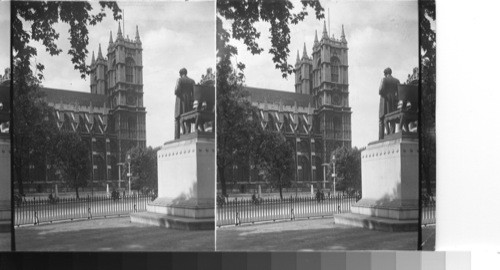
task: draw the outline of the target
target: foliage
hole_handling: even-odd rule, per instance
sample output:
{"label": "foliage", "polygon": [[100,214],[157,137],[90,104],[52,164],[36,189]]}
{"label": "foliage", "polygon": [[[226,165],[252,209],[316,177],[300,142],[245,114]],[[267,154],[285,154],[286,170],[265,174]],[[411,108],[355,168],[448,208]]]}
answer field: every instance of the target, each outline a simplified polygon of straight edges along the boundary
{"label": "foliage", "polygon": [[39,89],[40,87],[39,80],[34,76],[32,72],[24,66],[15,63],[13,75],[13,122],[13,154],[14,178],[18,185],[20,194],[24,194],[23,185],[23,180],[29,179],[29,166],[33,164],[45,163],[45,158],[53,152],[53,145],[50,143],[57,132],[57,128],[51,118],[53,114],[52,110],[43,99],[43,96]]}
{"label": "foliage", "polygon": [[435,5],[435,1],[419,1],[421,10],[420,17],[420,34],[422,58],[421,59],[421,97],[420,101],[421,115],[420,119],[422,128],[421,147],[422,161],[420,165],[421,178],[423,182],[427,195],[431,196],[436,178],[436,148],[435,125],[436,89],[436,33],[431,27],[431,22],[435,22],[436,16]]}
{"label": "foliage", "polygon": [[[116,2],[99,2],[100,10],[97,12],[93,12],[93,7],[89,2],[39,1],[13,1],[11,7],[13,16],[11,21],[12,35],[13,61],[24,67],[29,69],[31,59],[37,55],[37,49],[30,45],[31,41],[41,42],[45,47],[47,52],[51,55],[59,55],[62,51],[57,44],[60,34],[55,31],[54,25],[61,22],[65,24],[69,25],[70,41],[71,47],[68,51],[75,69],[79,70],[83,79],[91,71],[84,61],[88,52],[87,48],[88,42],[88,25],[94,26],[106,16],[105,10],[108,8],[113,12],[114,19],[117,20],[121,18],[121,11]],[[43,64],[39,63],[36,68],[41,72],[44,68]]]}
{"label": "foliage", "polygon": [[218,50],[219,60],[217,64],[217,162],[218,178],[221,184],[222,194],[227,196],[226,187],[225,171],[236,162],[245,158],[251,155],[252,143],[259,128],[259,122],[252,116],[255,112],[255,110],[246,98],[246,94],[243,90],[243,84],[244,78],[241,71],[245,66],[239,65],[240,72],[232,66],[230,59],[232,55],[236,53],[236,49],[227,43],[229,40],[229,34],[223,29],[221,20],[217,18],[217,33],[219,45]]}
{"label": "foliage", "polygon": [[[88,25],[95,25],[105,17],[105,9],[111,9],[115,19],[121,19],[120,10],[115,2],[100,2],[100,11],[94,13],[90,3],[86,2],[27,1],[14,1],[11,5],[11,23],[13,59],[14,66],[12,74],[13,80],[13,153],[14,179],[18,182],[19,193],[23,194],[23,181],[29,178],[29,165],[51,163],[56,156],[53,142],[57,132],[55,121],[51,121],[53,116],[52,110],[46,103],[40,89],[40,80],[44,77],[41,73],[45,66],[39,62],[33,71],[31,67],[31,60],[37,56],[37,50],[32,46],[31,41],[41,42],[50,55],[58,55],[62,50],[56,45],[59,35],[54,28],[55,24],[62,23],[69,25],[71,47],[68,53],[75,68],[81,72],[82,78],[88,73],[89,69],[85,64],[85,58],[88,51],[86,47],[88,43]],[[52,160],[47,159],[50,154]]]}
{"label": "foliage", "polygon": [[146,148],[139,147],[135,147],[130,149],[127,154],[130,154],[131,160],[131,172],[133,181],[131,182],[132,189],[139,190],[146,192],[158,189],[158,182],[157,159],[157,153],[160,148],[154,148],[150,147]]}
{"label": "foliage", "polygon": [[361,150],[355,147],[353,148],[341,147],[332,152],[330,159],[330,164],[329,168],[328,175],[332,175],[333,171],[332,159],[335,155],[335,172],[337,176],[336,183],[336,189],[345,191],[350,192],[357,191],[361,191]]}
{"label": "foliage", "polygon": [[[269,23],[270,27],[269,29],[271,44],[269,51],[273,58],[276,68],[281,70],[283,78],[293,72],[293,66],[287,62],[290,51],[288,47],[290,43],[290,24],[297,24],[301,21],[308,15],[307,11],[308,7],[313,8],[317,19],[324,18],[323,8],[318,0],[301,0],[302,8],[297,12],[294,11],[294,6],[292,2],[287,0],[278,1],[256,0],[246,0],[242,1],[226,0],[217,0],[217,11],[218,31],[219,29],[219,22],[223,18],[232,22],[231,27],[233,38],[241,41],[246,45],[248,50],[253,54],[260,54],[263,50],[257,42],[262,34],[256,29],[255,24],[260,21]],[[221,36],[218,34],[217,46],[222,45],[219,39]]]}
{"label": "foliage", "polygon": [[246,160],[257,160],[257,150],[259,146],[256,139],[263,130],[258,120],[256,108],[252,107],[243,88],[244,78],[243,71],[246,66],[242,63],[236,63],[236,67],[231,63],[231,58],[238,53],[236,47],[229,44],[231,35],[224,27],[223,21],[232,21],[232,37],[238,40],[242,40],[253,53],[260,53],[263,49],[259,47],[257,41],[260,36],[254,25],[259,21],[269,22],[271,26],[270,30],[272,47],[269,52],[273,55],[273,60],[285,77],[293,71],[292,66],[287,63],[287,59],[289,51],[288,46],[290,42],[289,24],[296,24],[304,19],[307,14],[306,8],[311,7],[315,9],[317,18],[323,18],[323,9],[318,1],[302,1],[303,10],[297,13],[292,12],[294,7],[290,1],[241,1],[217,0],[217,27],[216,36],[218,61],[217,66],[217,158],[218,181],[220,181],[223,195],[227,195],[225,173],[226,169],[233,165]]}
{"label": "foliage", "polygon": [[293,150],[282,134],[268,131],[263,131],[259,137],[260,144],[257,150],[258,166],[267,183],[268,181],[274,187],[278,187],[280,194],[280,198],[283,199],[282,192],[282,187],[290,187],[291,185],[292,172],[294,171],[294,157]]}
{"label": "foliage", "polygon": [[252,156],[252,149],[256,149],[253,144],[258,133],[261,128],[256,117],[253,117],[255,110],[246,98],[241,83],[241,78],[238,78],[228,61],[220,61],[217,65],[217,162],[218,177],[221,183],[222,191],[223,195],[226,195],[226,187],[225,170],[237,161],[245,160],[247,157]]}
{"label": "foliage", "polygon": [[62,175],[72,188],[75,188],[77,198],[79,198],[78,188],[87,186],[87,181],[90,176],[91,168],[90,151],[86,144],[77,133],[62,131],[56,135],[55,142],[55,152],[57,153],[55,156],[55,167],[60,170]]}

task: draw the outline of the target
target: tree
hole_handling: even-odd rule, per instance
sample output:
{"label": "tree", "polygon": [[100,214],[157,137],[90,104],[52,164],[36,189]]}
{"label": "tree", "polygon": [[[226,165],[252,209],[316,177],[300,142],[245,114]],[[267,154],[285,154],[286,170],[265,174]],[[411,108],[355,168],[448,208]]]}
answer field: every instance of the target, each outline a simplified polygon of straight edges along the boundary
{"label": "tree", "polygon": [[61,22],[69,25],[71,47],[67,53],[71,55],[74,67],[80,71],[83,78],[89,71],[89,67],[85,65],[88,41],[88,25],[95,25],[106,16],[105,9],[110,8],[113,12],[114,19],[121,19],[120,10],[115,2],[99,2],[101,9],[97,12],[92,12],[92,6],[89,2],[24,1],[14,1],[11,5],[11,34],[14,67],[12,72],[13,82],[13,119],[12,123],[13,137],[13,154],[14,176],[18,184],[20,194],[24,194],[23,180],[29,178],[29,166],[34,163],[45,163],[47,154],[57,130],[55,123],[52,119],[53,115],[51,108],[47,105],[39,88],[41,82],[44,65],[39,62],[33,71],[30,62],[37,54],[36,49],[29,42],[40,41],[51,55],[58,55],[61,51],[57,45],[59,34],[53,28],[54,24]]}
{"label": "tree", "polygon": [[303,9],[297,13],[292,12],[293,6],[290,1],[241,1],[217,0],[217,29],[216,34],[217,54],[217,163],[218,179],[221,184],[222,194],[227,196],[225,173],[226,169],[239,162],[250,159],[257,160],[256,153],[257,146],[256,139],[262,130],[258,120],[256,108],[252,107],[243,88],[244,78],[243,71],[246,66],[242,63],[237,63],[234,67],[230,59],[237,54],[237,49],[229,43],[231,35],[223,26],[223,19],[232,21],[232,35],[234,39],[242,40],[253,53],[263,52],[256,41],[261,35],[253,25],[260,20],[269,22],[271,26],[270,30],[272,46],[269,52],[273,55],[273,60],[282,72],[284,77],[291,73],[292,67],[286,62],[289,51],[288,46],[290,42],[289,29],[289,24],[295,24],[304,19],[307,14],[306,10],[307,6],[315,8],[317,18],[323,18],[322,8],[318,1],[302,1]]}
{"label": "tree", "polygon": [[[83,79],[90,72],[90,68],[85,63],[86,56],[88,52],[87,47],[88,43],[88,25],[94,26],[106,16],[105,10],[108,8],[112,11],[115,20],[121,19],[121,11],[116,2],[99,2],[100,8],[99,12],[93,12],[93,6],[88,2],[40,1],[14,1],[11,5],[12,19],[11,21],[12,37],[13,61],[19,65],[26,69],[30,69],[30,60],[37,55],[36,49],[30,45],[30,41],[39,41],[45,46],[46,50],[51,55],[59,55],[62,51],[55,42],[59,39],[60,34],[56,32],[53,27],[56,23],[61,22],[69,25],[70,40],[71,46],[68,52],[75,69],[79,70]],[[44,66],[42,63],[38,63],[36,69],[43,72]],[[38,74],[41,78],[42,74]]]}
{"label": "tree", "polygon": [[421,39],[420,47],[422,55],[421,60],[421,87],[420,110],[421,132],[421,149],[422,161],[420,164],[420,170],[421,176],[427,195],[432,195],[432,190],[436,188],[433,184],[436,180],[436,147],[435,124],[436,88],[436,33],[432,29],[431,24],[436,18],[435,1],[419,1],[420,9],[420,41]]}
{"label": "tree", "polygon": [[[270,32],[271,47],[269,51],[273,58],[276,68],[281,70],[283,78],[293,72],[293,67],[287,61],[290,51],[288,47],[290,43],[290,24],[297,24],[301,21],[308,15],[307,11],[308,7],[313,8],[317,19],[324,18],[323,8],[318,0],[301,0],[302,8],[298,13],[293,11],[294,7],[293,2],[286,0],[277,1],[259,0],[246,0],[242,1],[226,0],[217,0],[217,7],[218,21],[223,18],[232,22],[231,27],[233,39],[242,40],[252,54],[260,54],[263,50],[257,42],[261,34],[255,27],[255,23],[261,21],[270,23],[269,34]],[[219,39],[216,45],[220,46]]]}
{"label": "tree", "polygon": [[47,160],[47,155],[53,152],[53,150],[51,142],[57,132],[57,128],[52,120],[53,112],[44,100],[39,88],[40,88],[39,80],[33,75],[32,71],[24,66],[15,64],[13,75],[13,105],[13,146],[14,146],[12,159],[14,167],[14,178],[18,185],[18,189],[21,194],[24,194],[24,190],[23,181],[29,179],[29,166],[35,164],[45,164]]}
{"label": "tree", "polygon": [[258,149],[258,167],[261,171],[265,179],[275,187],[279,188],[280,198],[283,199],[282,190],[285,187],[289,187],[291,184],[292,173],[295,165],[293,150],[282,134],[268,131],[264,131],[259,137],[260,145]]}
{"label": "tree", "polygon": [[256,117],[253,117],[255,110],[245,96],[241,83],[241,78],[238,78],[228,61],[220,61],[217,65],[217,158],[217,166],[218,178],[221,184],[222,194],[227,196],[225,173],[226,169],[239,161],[244,160],[248,157],[253,155],[252,152],[255,148],[254,144],[256,136],[261,128]]}
{"label": "tree", "polygon": [[130,149],[127,154],[130,154],[131,160],[131,172],[133,177],[132,188],[137,190],[141,190],[144,192],[146,192],[158,189],[158,182],[157,159],[157,153],[160,148],[154,148],[150,147],[146,148],[139,147],[135,147]]}
{"label": "tree", "polygon": [[[349,192],[356,191],[361,191],[361,151],[357,148],[340,147],[333,151],[330,158],[330,163],[334,155],[335,157],[335,172],[337,176],[337,181],[336,185],[338,189]],[[329,170],[328,174],[331,175],[333,172],[333,164],[330,164]]]}
{"label": "tree", "polygon": [[57,134],[55,146],[55,167],[60,170],[62,175],[72,188],[75,188],[76,196],[79,199],[79,188],[87,186],[87,180],[89,179],[91,170],[90,151],[85,143],[78,134],[71,132],[63,131]]}

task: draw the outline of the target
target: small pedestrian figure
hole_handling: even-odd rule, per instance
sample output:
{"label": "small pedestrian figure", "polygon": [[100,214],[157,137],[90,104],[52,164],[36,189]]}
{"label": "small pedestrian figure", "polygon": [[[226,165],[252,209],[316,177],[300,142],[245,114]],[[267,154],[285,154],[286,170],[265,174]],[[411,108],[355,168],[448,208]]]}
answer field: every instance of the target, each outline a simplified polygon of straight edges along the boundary
{"label": "small pedestrian figure", "polygon": [[318,189],[316,193],[316,199],[319,204],[321,200],[321,193],[319,189]]}

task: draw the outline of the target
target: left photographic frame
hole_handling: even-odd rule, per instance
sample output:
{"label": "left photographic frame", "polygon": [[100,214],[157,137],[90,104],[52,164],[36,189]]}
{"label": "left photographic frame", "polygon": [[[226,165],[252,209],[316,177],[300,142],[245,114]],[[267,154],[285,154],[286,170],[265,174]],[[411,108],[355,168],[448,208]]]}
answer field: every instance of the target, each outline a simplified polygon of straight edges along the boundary
{"label": "left photographic frame", "polygon": [[11,229],[12,231],[11,212],[11,160],[10,123],[11,101],[10,56],[10,2],[2,2],[0,4],[0,31],[3,37],[0,41],[0,67],[3,71],[0,75],[0,251],[7,251],[11,250],[12,240]]}
{"label": "left photographic frame", "polygon": [[[13,172],[16,251],[215,251],[214,210],[215,161],[214,122],[215,79],[212,70],[215,66],[215,1],[178,2],[125,2],[120,1],[103,4],[90,2],[12,2],[13,69],[12,73],[13,97]],[[78,18],[78,24],[68,18]]]}

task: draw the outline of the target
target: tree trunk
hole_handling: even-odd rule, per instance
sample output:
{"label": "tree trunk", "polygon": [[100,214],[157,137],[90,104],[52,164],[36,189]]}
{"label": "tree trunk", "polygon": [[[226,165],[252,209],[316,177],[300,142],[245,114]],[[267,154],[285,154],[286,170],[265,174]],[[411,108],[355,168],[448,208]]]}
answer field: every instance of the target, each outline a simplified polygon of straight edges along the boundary
{"label": "tree trunk", "polygon": [[282,185],[280,182],[279,187],[280,199],[282,200],[283,199],[282,190]]}
{"label": "tree trunk", "polygon": [[221,186],[222,195],[227,197],[226,184],[224,172],[225,171],[223,166],[218,166],[217,171],[218,169],[218,175],[220,180]]}
{"label": "tree trunk", "polygon": [[20,165],[16,164],[15,165],[15,170],[14,181],[17,181],[18,187],[18,189],[19,193],[24,195],[24,189],[22,179],[22,168]]}
{"label": "tree trunk", "polygon": [[76,193],[76,197],[78,200],[79,196],[79,187],[77,186],[75,186]]}

